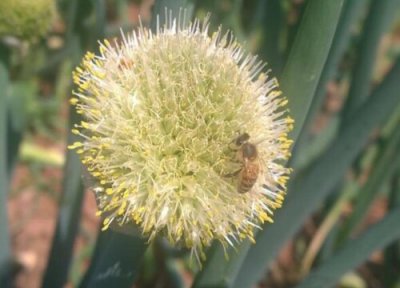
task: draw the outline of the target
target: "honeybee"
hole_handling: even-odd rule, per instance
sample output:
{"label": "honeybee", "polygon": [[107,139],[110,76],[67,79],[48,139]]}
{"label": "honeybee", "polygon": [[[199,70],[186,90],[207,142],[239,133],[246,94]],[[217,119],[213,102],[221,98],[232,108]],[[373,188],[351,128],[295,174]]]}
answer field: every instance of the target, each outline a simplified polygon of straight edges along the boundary
{"label": "honeybee", "polygon": [[250,191],[256,182],[260,171],[260,167],[258,159],[258,153],[257,148],[255,144],[249,142],[250,136],[248,133],[243,133],[237,137],[234,144],[238,147],[237,156],[237,160],[242,163],[242,168],[238,171],[233,174],[238,176],[238,184],[237,189],[239,193],[245,193]]}

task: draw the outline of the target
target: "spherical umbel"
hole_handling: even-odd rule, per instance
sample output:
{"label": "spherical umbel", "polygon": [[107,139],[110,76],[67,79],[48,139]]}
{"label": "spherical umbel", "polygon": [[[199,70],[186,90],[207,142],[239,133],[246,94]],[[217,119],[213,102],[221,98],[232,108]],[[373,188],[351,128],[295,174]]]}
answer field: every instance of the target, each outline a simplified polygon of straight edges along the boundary
{"label": "spherical umbel", "polygon": [[[195,21],[185,27],[178,18],[161,27],[155,34],[143,27],[132,33],[122,35],[122,41],[110,43],[106,39],[100,46],[100,56],[88,52],[73,75],[77,88],[71,101],[85,121],[76,124],[73,133],[80,135],[83,140],[70,145],[81,157],[82,162],[97,181],[96,193],[99,213],[105,215],[103,226],[106,230],[112,222],[122,226],[133,221],[151,241],[157,235],[165,236],[171,243],[191,248],[198,259],[202,254],[202,248],[216,238],[226,247],[247,238],[253,239],[253,229],[265,221],[272,222],[273,210],[281,206],[290,169],[283,166],[290,153],[291,140],[287,140],[287,133],[292,127],[293,120],[288,117],[285,107],[287,100],[280,95],[277,80],[261,72],[264,66],[256,57],[244,53],[241,47],[230,34],[223,34],[219,31],[208,37],[208,22]],[[239,193],[241,181],[247,181],[245,193]],[[245,134],[249,135],[246,140],[236,141]],[[256,157],[247,157],[256,148]]]}

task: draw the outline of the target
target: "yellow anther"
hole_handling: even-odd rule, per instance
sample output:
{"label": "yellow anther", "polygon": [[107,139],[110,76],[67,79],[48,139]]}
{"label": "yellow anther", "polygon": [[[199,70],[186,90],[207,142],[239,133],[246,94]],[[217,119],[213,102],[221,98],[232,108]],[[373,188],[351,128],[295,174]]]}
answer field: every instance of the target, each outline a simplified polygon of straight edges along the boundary
{"label": "yellow anther", "polygon": [[68,149],[75,149],[79,147],[81,147],[84,145],[80,142],[75,142],[71,145],[67,146]]}
{"label": "yellow anther", "polygon": [[89,129],[89,124],[87,122],[83,121],[80,122],[82,123],[80,123],[83,128],[88,129]]}
{"label": "yellow anther", "polygon": [[71,98],[69,101],[71,105],[76,105],[79,101],[79,99],[75,98]]}
{"label": "yellow anther", "polygon": [[287,124],[291,124],[295,123],[294,119],[290,118],[292,117],[288,117],[285,119]]}

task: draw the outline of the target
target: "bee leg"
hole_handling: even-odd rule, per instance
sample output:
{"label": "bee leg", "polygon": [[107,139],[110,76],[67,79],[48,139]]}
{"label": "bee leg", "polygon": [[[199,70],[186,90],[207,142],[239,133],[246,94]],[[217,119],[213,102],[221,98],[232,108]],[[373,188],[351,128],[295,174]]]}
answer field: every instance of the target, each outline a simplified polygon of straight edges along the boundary
{"label": "bee leg", "polygon": [[241,133],[238,131],[236,131],[236,135],[237,134],[235,138],[229,143],[229,148],[234,151],[236,151],[240,149],[240,146],[236,144],[238,137],[240,137]]}
{"label": "bee leg", "polygon": [[238,151],[240,148],[240,146],[238,146],[235,144],[235,140],[234,139],[231,143],[230,141],[229,148],[230,149],[234,151]]}
{"label": "bee leg", "polygon": [[223,177],[230,178],[238,175],[242,169],[240,169],[232,173],[230,173],[223,175]]}

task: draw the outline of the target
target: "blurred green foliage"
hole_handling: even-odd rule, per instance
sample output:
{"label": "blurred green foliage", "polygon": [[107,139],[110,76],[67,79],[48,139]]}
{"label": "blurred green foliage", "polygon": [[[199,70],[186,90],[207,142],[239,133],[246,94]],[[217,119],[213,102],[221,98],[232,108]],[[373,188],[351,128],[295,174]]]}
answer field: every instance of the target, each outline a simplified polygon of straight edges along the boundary
{"label": "blurred green foliage", "polygon": [[[24,165],[40,174],[33,179],[38,191],[53,190],[37,167],[64,167],[58,219],[47,268],[43,277],[42,287],[62,287],[68,282],[80,287],[133,287],[183,287],[239,287],[252,287],[261,280],[268,287],[327,287],[357,278],[352,287],[373,281],[383,287],[398,287],[400,283],[400,231],[398,227],[400,196],[400,98],[398,94],[400,87],[400,0],[329,1],[253,0],[158,0],[151,11],[151,1],[105,0],[58,0],[57,7],[58,16],[53,16],[52,3],[40,10],[40,17],[34,16],[33,2],[39,5],[50,1],[21,1],[17,8],[28,13],[26,17],[14,10],[17,1],[0,1],[0,280],[0,287],[11,287],[19,268],[13,255],[6,207],[15,168]],[[228,260],[219,245],[213,245],[208,252],[208,259],[201,270],[190,264],[188,252],[168,245],[160,238],[149,246],[138,236],[121,234],[114,231],[103,232],[96,238],[86,235],[90,243],[80,254],[74,254],[74,243],[78,234],[88,233],[79,227],[84,192],[80,162],[74,152],[47,152],[45,146],[65,147],[66,142],[73,143],[75,135],[67,135],[68,127],[80,117],[69,111],[67,101],[72,90],[71,71],[79,62],[85,51],[96,51],[98,39],[118,37],[120,27],[126,31],[138,25],[138,14],[140,10],[144,25],[153,25],[150,15],[163,14],[164,5],[176,11],[183,6],[195,16],[202,18],[211,11],[211,31],[222,24],[222,29],[230,29],[244,46],[267,62],[270,73],[279,79],[283,92],[289,99],[291,112],[296,121],[293,137],[297,139],[289,165],[295,168],[284,207],[276,213],[275,222],[258,231],[255,245],[245,242],[235,250],[230,251]],[[365,224],[373,215],[369,212],[379,198],[387,203],[381,212],[383,218],[376,224]],[[374,251],[382,251],[380,261],[365,264]],[[286,243],[288,252],[285,261],[276,257]],[[83,267],[86,262],[90,263],[86,275]],[[105,273],[113,274],[113,278],[101,277]],[[48,31],[45,37],[38,37]]]}
{"label": "blurred green foliage", "polygon": [[14,36],[24,40],[30,40],[28,41],[36,40],[47,32],[55,16],[55,0],[39,0],[35,1],[23,0],[5,0],[0,2],[0,21],[0,36]]}

